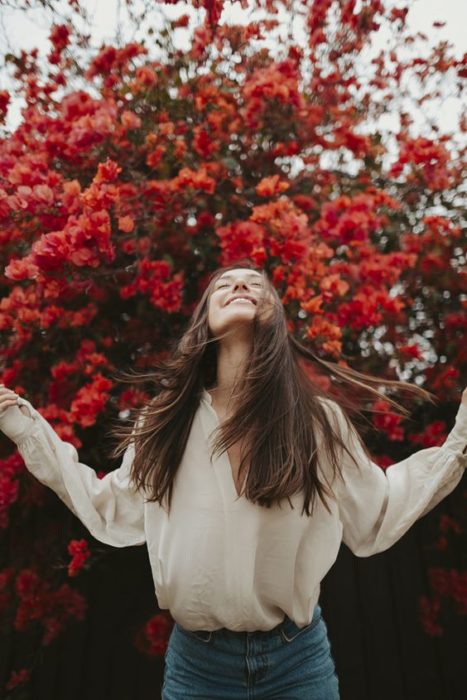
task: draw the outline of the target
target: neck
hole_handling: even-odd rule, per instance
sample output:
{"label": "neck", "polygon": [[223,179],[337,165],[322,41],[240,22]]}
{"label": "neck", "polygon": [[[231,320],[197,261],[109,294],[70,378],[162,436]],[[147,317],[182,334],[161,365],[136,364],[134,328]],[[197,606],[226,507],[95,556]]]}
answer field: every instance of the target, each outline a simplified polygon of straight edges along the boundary
{"label": "neck", "polygon": [[227,408],[231,402],[236,383],[241,377],[245,369],[246,363],[251,351],[251,338],[247,337],[241,339],[237,337],[234,341],[230,342],[224,339],[219,343],[217,358],[217,382],[215,387],[211,391],[217,405]]}

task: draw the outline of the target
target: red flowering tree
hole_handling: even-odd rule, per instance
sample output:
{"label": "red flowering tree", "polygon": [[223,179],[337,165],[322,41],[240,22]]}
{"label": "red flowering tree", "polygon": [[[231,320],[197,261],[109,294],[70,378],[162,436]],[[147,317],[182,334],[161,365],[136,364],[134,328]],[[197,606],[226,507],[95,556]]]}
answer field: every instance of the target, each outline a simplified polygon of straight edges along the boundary
{"label": "red flowering tree", "polygon": [[[446,43],[426,52],[422,37],[410,37],[405,26],[407,10],[379,0],[295,2],[291,0],[257,0],[263,18],[245,25],[221,23],[223,2],[192,0],[203,16],[186,51],[175,48],[172,39],[178,29],[189,26],[188,14],[171,21],[157,35],[158,56],[149,41],[102,47],[83,64],[81,45],[68,24],[53,25],[47,58],[34,51],[7,57],[16,83],[15,94],[0,92],[0,112],[5,118],[10,100],[21,94],[25,102],[20,125],[0,139],[1,382],[31,400],[61,437],[77,447],[83,462],[111,469],[101,439],[109,419],[149,398],[146,394],[114,383],[113,371],[131,365],[142,369],[167,351],[170,341],[179,335],[210,273],[217,265],[247,256],[268,269],[286,307],[291,331],[311,344],[319,355],[386,378],[402,378],[423,386],[441,398],[439,407],[422,405],[411,422],[393,414],[383,401],[377,405],[384,412],[375,416],[374,459],[383,469],[415,449],[442,444],[457,408],[465,363],[465,275],[462,271],[461,210],[457,203],[465,173],[465,151],[457,138],[466,132],[465,116],[454,134],[441,133],[435,125],[424,124],[421,133],[403,98],[412,98],[415,110],[433,95],[448,75],[456,86],[466,75],[465,59],[457,60]],[[50,493],[31,476],[11,444],[2,438],[0,462],[0,528],[9,535],[9,555],[0,561],[0,615],[19,633],[28,625],[43,626],[42,644],[48,644],[71,619],[83,619],[86,601],[67,579],[94,565],[102,553],[75,520],[72,532],[63,527],[65,508],[49,511]],[[448,598],[460,615],[466,612],[466,575],[449,560],[449,540],[465,536],[465,511],[459,503],[459,517],[443,518],[429,573],[434,597],[422,600],[421,610],[426,631],[438,634],[441,603]],[[282,29],[276,14],[281,6],[302,18],[302,41],[283,33],[273,52],[265,43]],[[140,647],[156,653],[163,651],[168,631],[159,620],[149,620]],[[391,45],[365,64],[365,52],[382,25],[390,31]],[[398,117],[399,127],[391,140],[378,124],[386,113]],[[10,680],[10,689],[27,678],[28,669],[18,669]],[[32,531],[24,529],[33,514],[42,524]]]}

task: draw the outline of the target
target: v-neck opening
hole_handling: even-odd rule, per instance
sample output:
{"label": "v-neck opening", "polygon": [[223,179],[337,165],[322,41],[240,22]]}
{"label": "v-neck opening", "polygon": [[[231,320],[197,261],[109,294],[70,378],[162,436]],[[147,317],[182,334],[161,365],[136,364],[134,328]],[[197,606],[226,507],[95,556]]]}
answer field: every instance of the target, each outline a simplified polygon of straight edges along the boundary
{"label": "v-neck opening", "polygon": [[[228,470],[229,475],[230,479],[229,480],[236,500],[241,500],[244,496],[238,493],[233,473],[232,465],[227,450],[225,450],[219,457],[219,459],[223,459]],[[219,427],[221,424],[219,417],[212,403],[212,397],[206,389],[204,389],[202,395],[211,411],[216,423],[216,427]],[[242,490],[245,485],[247,474],[243,481],[242,486]]]}

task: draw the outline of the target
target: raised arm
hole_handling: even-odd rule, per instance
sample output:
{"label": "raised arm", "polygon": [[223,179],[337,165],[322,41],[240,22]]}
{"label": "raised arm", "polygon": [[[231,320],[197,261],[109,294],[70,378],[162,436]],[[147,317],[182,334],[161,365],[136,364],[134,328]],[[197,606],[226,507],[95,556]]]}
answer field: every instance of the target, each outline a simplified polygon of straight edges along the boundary
{"label": "raised arm", "polygon": [[144,498],[129,482],[129,473],[134,455],[134,444],[130,444],[123,456],[121,466],[99,479],[92,468],[80,462],[77,451],[71,443],[61,440],[50,424],[27,400],[20,398],[18,404],[27,407],[29,415],[25,415],[18,405],[11,405],[0,414],[0,429],[15,442],[28,470],[42,483],[51,488],[80,520],[94,537],[103,543],[118,547],[145,544],[144,517]]}
{"label": "raised arm", "polygon": [[432,509],[458,485],[467,466],[467,395],[464,391],[463,401],[459,407],[454,426],[443,445],[419,450],[405,459],[388,467],[385,471],[366,456],[359,442],[355,429],[349,430],[342,411],[336,402],[326,401],[346,445],[356,459],[359,469],[355,465],[347,453],[343,450],[342,459],[343,481],[337,477],[335,490],[343,531],[343,541],[355,555],[365,557],[386,550],[403,536],[413,523]]}

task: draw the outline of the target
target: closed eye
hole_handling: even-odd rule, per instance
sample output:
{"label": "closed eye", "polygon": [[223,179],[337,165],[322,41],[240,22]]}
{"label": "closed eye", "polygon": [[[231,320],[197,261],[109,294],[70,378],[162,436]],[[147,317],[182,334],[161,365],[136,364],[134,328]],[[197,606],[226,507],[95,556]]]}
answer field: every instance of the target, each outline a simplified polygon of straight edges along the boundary
{"label": "closed eye", "polygon": [[[228,283],[219,283],[216,287],[216,289],[220,289],[226,287],[230,286],[229,285]],[[252,282],[251,281],[250,286],[256,286],[261,287],[263,286],[262,282]]]}

